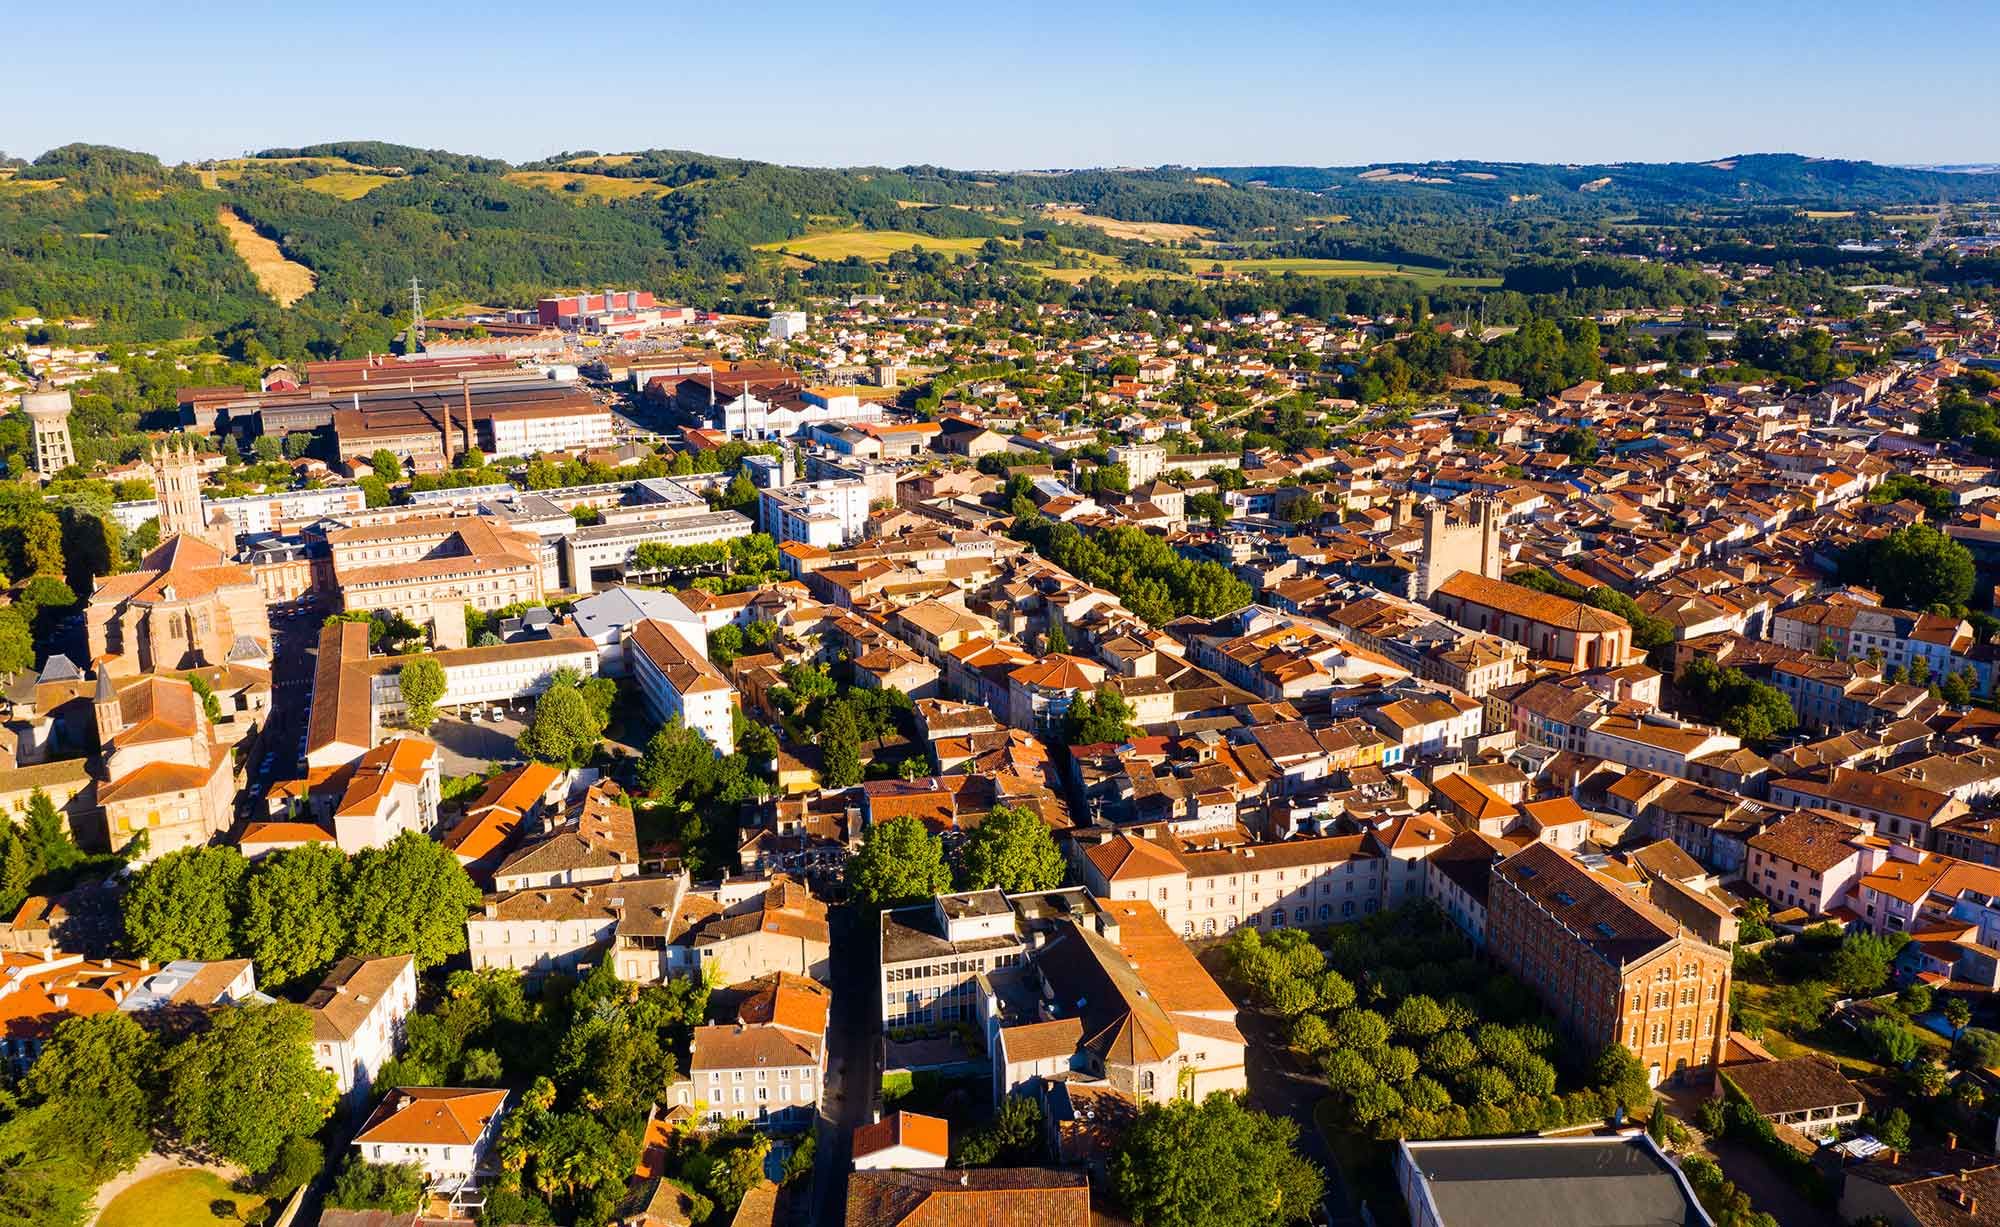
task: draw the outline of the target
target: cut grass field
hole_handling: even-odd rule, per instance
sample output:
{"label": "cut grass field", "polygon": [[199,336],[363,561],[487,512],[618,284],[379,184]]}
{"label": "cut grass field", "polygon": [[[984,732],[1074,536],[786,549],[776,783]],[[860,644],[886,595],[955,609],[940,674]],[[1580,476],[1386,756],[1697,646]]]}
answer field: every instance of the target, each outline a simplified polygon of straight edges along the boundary
{"label": "cut grass field", "polygon": [[569,193],[571,183],[580,184],[580,194],[603,199],[627,199],[641,196],[665,194],[672,189],[650,180],[625,178],[580,172],[516,171],[503,176],[509,182],[554,192]]}
{"label": "cut grass field", "polygon": [[1455,277],[1432,270],[1384,262],[1325,258],[1267,258],[1211,260],[1196,258],[1189,265],[1198,271],[1206,271],[1219,263],[1226,272],[1278,276],[1288,274],[1308,276],[1354,278],[1392,277],[1413,280],[1424,286],[1496,286],[1500,279]]}
{"label": "cut grass field", "polygon": [[[225,1181],[205,1170],[172,1170],[152,1176],[123,1191],[107,1205],[98,1220],[98,1227],[209,1227],[221,1224],[240,1225],[267,1201],[259,1195],[233,1192]],[[227,1202],[235,1206],[235,1214],[220,1218],[211,1211],[211,1203]]]}
{"label": "cut grass field", "polygon": [[1205,237],[1211,232],[1205,227],[1182,224],[1126,221],[1089,214],[1081,209],[1042,210],[1039,215],[1043,220],[1064,224],[1089,226],[1101,230],[1112,237],[1147,242],[1178,241]]}
{"label": "cut grass field", "polygon": [[395,181],[395,177],[369,173],[345,171],[335,171],[302,180],[300,186],[347,201],[358,199],[379,187]]}
{"label": "cut grass field", "polygon": [[897,230],[869,230],[847,228],[759,245],[756,250],[778,252],[820,261],[839,260],[852,256],[873,262],[885,261],[890,254],[922,246],[925,250],[953,253],[978,251],[986,240],[982,238],[944,238]]}
{"label": "cut grass field", "polygon": [[288,259],[276,243],[260,233],[233,209],[226,206],[218,211],[217,219],[229,235],[232,245],[251,270],[261,288],[282,306],[289,307],[312,291],[316,284],[316,276],[310,268]]}

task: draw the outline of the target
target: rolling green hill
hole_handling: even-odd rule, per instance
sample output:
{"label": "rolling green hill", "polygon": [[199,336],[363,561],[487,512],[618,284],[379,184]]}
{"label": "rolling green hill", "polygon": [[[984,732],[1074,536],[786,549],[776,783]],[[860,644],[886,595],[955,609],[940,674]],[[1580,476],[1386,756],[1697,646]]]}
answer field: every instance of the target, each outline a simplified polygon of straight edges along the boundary
{"label": "rolling green hill", "polygon": [[[1586,283],[1547,265],[1577,258],[1572,236],[1637,207],[1678,222],[1708,209],[1780,206],[1857,208],[2000,196],[2000,177],[1778,155],[1749,155],[1702,164],[1563,166],[1460,162],[1337,168],[1255,167],[990,173],[928,166],[799,168],[678,150],[570,151],[528,164],[378,142],[348,140],[172,168],[147,154],[93,145],[70,145],[0,170],[0,309],[96,320],[96,338],[148,341],[206,337],[236,357],[353,355],[390,346],[416,276],[439,301],[520,302],[555,289],[635,283],[682,301],[730,308],[799,295],[809,286],[856,288],[889,276],[925,278],[924,293],[1028,301],[1025,295],[1067,294],[1079,303],[1140,302],[1160,308],[1204,303],[1190,273],[1215,261],[1271,276],[1404,266],[1402,291],[1377,273],[1367,296],[1446,286],[1470,296],[1526,265],[1538,271],[1509,280],[1507,290],[1563,292]],[[1313,285],[1298,301],[1340,310],[1339,286]],[[812,240],[813,236],[883,233],[881,242]]]}
{"label": "rolling green hill", "polygon": [[1527,197],[1545,204],[1675,206],[1785,204],[1846,206],[2000,199],[2000,174],[1947,172],[1787,154],[1745,154],[1704,163],[1638,163],[1563,165],[1457,161],[1318,168],[1295,166],[1209,167],[1199,173],[1235,183],[1320,193],[1336,199],[1447,197],[1489,203],[1520,203]]}

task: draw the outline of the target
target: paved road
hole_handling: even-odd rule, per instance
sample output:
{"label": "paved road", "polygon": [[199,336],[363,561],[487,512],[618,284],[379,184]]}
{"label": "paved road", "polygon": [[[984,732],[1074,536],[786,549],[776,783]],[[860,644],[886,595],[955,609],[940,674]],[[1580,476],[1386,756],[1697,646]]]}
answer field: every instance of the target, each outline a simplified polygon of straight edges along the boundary
{"label": "paved road", "polygon": [[[316,645],[321,617],[314,615],[279,618],[272,623],[273,656],[271,708],[247,766],[249,785],[239,799],[251,817],[264,817],[263,798],[272,782],[297,778],[303,766],[298,750],[299,741],[306,732]],[[267,754],[273,758],[268,775],[261,768]]]}
{"label": "paved road", "polygon": [[828,1035],[828,1070],[819,1123],[809,1223],[814,1227],[840,1227],[844,1223],[846,1178],[851,1162],[852,1131],[871,1121],[879,1082],[876,1002],[880,993],[872,922],[857,918],[851,909],[839,908],[833,914],[832,978],[833,996]]}
{"label": "paved road", "polygon": [[1312,1115],[1315,1105],[1328,1094],[1324,1084],[1293,1069],[1279,1023],[1239,1001],[1238,1024],[1249,1042],[1246,1052],[1247,1098],[1250,1106],[1271,1115],[1291,1118],[1298,1126],[1300,1152],[1325,1172],[1327,1187],[1326,1207],[1330,1223],[1337,1227],[1361,1223],[1337,1165],[1320,1134]]}

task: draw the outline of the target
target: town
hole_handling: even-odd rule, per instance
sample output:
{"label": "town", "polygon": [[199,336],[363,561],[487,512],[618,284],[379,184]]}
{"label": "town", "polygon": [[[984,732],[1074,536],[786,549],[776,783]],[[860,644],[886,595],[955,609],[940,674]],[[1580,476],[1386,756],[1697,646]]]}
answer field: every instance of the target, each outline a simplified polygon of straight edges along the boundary
{"label": "town", "polygon": [[[1941,278],[1990,258],[1989,216],[1952,203],[1765,222],[1897,275],[1846,283],[1670,225],[1584,243],[1574,269],[1509,271],[1506,284],[1350,289],[1200,252],[1124,235],[1106,258],[1057,241],[1088,227],[1061,201],[1056,236],[865,256],[768,252],[776,293],[719,307],[627,282],[478,302],[414,279],[386,337],[358,332],[330,350],[122,339],[68,302],[19,302],[4,329],[0,778],[1,1222],[411,1224],[1314,1224],[1992,1222],[2000,1204],[2000,334],[1991,277]],[[1078,280],[1019,275],[1032,242],[1080,262]]]}

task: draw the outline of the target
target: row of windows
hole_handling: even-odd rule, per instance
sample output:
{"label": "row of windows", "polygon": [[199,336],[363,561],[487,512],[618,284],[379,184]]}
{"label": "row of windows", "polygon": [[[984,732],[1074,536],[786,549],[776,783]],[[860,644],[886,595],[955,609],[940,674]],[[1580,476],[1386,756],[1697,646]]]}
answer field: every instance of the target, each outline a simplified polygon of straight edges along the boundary
{"label": "row of windows", "polygon": [[[1669,1030],[1668,1024],[1657,1022],[1643,1028],[1637,1024],[1629,1028],[1628,1046],[1636,1050],[1641,1046],[1642,1031],[1647,1044],[1656,1045],[1667,1041]],[[1693,1020],[1682,1018],[1672,1025],[1672,1035],[1676,1043],[1694,1038]],[[1713,1017],[1703,1017],[1700,1029],[1701,1038],[1706,1039],[1711,1037],[1713,1029]]]}

